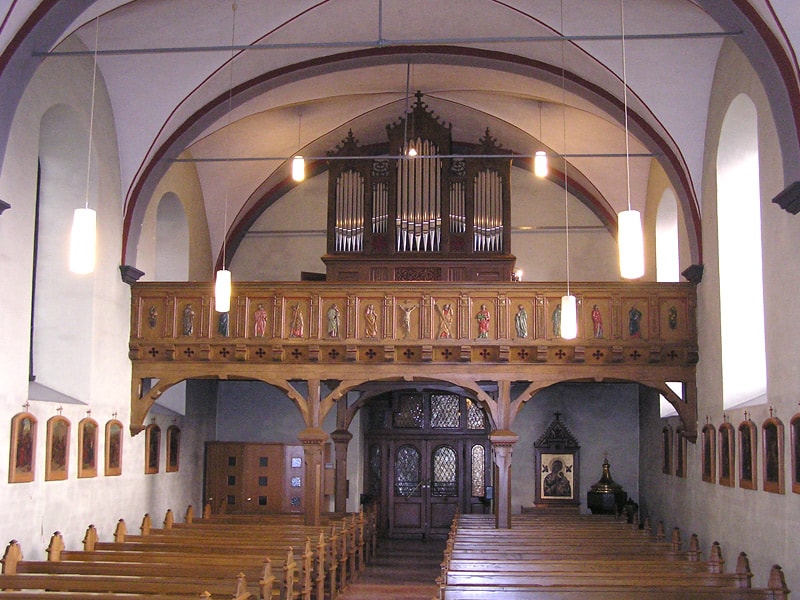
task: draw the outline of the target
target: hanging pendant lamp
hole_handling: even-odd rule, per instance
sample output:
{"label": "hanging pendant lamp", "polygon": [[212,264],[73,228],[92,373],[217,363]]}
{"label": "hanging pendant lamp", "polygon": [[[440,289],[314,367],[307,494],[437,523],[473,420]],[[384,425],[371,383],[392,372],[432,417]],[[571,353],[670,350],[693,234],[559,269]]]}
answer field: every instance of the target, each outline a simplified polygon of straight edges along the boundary
{"label": "hanging pendant lamp", "polygon": [[564,157],[564,196],[565,218],[566,275],[567,293],[561,297],[560,336],[564,339],[575,339],[577,335],[577,304],[576,297],[570,293],[570,268],[569,245],[569,222],[568,199],[568,167],[566,147],[566,111],[565,88],[565,41],[564,36],[563,0],[560,4],[561,8],[561,28],[562,40],[561,44],[562,60],[562,99],[563,117],[562,121]]}
{"label": "hanging pendant lamp", "polygon": [[[295,155],[292,161],[292,166],[291,170],[292,174],[292,179],[297,182],[302,182],[305,178],[305,161],[302,155]],[[300,148],[301,132],[301,127],[302,113],[298,111],[298,148]]]}
{"label": "hanging pendant lamp", "polygon": [[227,143],[226,185],[224,211],[222,250],[222,269],[217,271],[215,285],[215,311],[222,313],[229,312],[232,292],[231,273],[226,267],[227,210],[228,206],[230,171],[230,145],[232,110],[233,70],[236,4],[232,2],[232,24],[229,91],[228,100],[228,121],[226,129]]}
{"label": "hanging pendant lamp", "polygon": [[[548,175],[548,161],[547,152],[540,150],[535,152],[534,159],[534,174],[538,177],[543,178]],[[539,141],[542,137],[542,104],[540,100],[538,104],[539,112]]]}
{"label": "hanging pendant lamp", "polygon": [[96,257],[96,211],[89,208],[89,192],[93,135],[93,127],[95,104],[95,96],[99,26],[99,15],[96,20],[95,42],[93,63],[92,84],[86,181],[85,206],[74,210],[73,220],[70,234],[69,257],[69,270],[76,274],[88,274],[94,272]]}
{"label": "hanging pendant lamp", "polygon": [[636,279],[644,276],[644,246],[641,216],[639,212],[631,208],[630,175],[629,130],[628,124],[627,83],[624,14],[624,0],[620,0],[623,81],[625,141],[627,210],[618,213],[618,245],[621,277],[628,279]]}

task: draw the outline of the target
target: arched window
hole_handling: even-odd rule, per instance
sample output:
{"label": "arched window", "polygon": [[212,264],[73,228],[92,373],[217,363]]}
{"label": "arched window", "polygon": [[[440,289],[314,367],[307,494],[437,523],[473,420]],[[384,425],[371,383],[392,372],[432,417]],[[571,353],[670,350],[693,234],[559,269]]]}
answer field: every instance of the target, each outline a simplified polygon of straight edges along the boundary
{"label": "arched window", "polygon": [[722,359],[723,405],[727,408],[749,403],[763,403],[766,395],[766,371],[761,240],[760,194],[758,160],[757,117],[755,106],[748,97],[741,95],[733,100],[725,117],[720,136],[717,163],[717,203]]}
{"label": "arched window", "polygon": [[173,193],[166,193],[159,202],[156,213],[156,231],[155,268],[154,281],[187,281],[189,271],[189,230],[184,208],[178,197]]}
{"label": "arched window", "polygon": [[658,207],[656,218],[656,273],[658,282],[678,282],[680,278],[678,223],[678,208],[674,192],[669,189],[664,191]]}
{"label": "arched window", "polygon": [[69,271],[67,252],[74,209],[83,207],[88,193],[90,208],[97,208],[97,177],[95,168],[87,189],[87,160],[86,145],[88,133],[76,111],[64,105],[57,105],[48,110],[40,120],[39,161],[40,169],[36,210],[36,227],[32,322],[31,378],[35,378],[37,383],[74,397],[88,396],[92,333],[94,327],[92,307],[94,302],[94,274],[76,275]]}

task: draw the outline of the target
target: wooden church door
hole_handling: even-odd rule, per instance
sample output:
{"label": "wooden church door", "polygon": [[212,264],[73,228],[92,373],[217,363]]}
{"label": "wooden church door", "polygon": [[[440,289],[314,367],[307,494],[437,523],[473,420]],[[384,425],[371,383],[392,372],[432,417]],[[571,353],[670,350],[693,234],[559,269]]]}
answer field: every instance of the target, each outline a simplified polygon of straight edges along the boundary
{"label": "wooden church door", "polygon": [[456,394],[432,392],[402,393],[385,396],[371,406],[368,430],[365,435],[368,449],[367,488],[369,495],[380,505],[381,527],[391,536],[446,536],[456,512],[485,512],[488,508],[490,465],[485,413],[470,400]]}

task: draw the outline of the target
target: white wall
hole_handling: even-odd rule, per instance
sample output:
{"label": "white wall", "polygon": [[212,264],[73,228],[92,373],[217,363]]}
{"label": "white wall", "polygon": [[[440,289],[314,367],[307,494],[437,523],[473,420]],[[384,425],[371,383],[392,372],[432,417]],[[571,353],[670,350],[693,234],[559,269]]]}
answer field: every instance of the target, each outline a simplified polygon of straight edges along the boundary
{"label": "white wall", "polygon": [[[43,337],[36,340],[42,384],[80,400],[83,405],[32,401],[29,410],[39,419],[34,482],[8,484],[8,461],[0,461],[0,478],[4,510],[0,518],[0,530],[19,541],[26,559],[41,559],[52,532],[61,530],[68,548],[78,548],[89,523],[95,524],[102,540],[109,540],[118,519],[124,518],[132,530],[137,529],[146,511],[159,523],[168,506],[180,517],[189,503],[200,504],[198,473],[202,473],[202,454],[196,453],[197,438],[205,436],[203,422],[210,417],[193,409],[191,416],[158,415],[154,417],[164,433],[173,422],[183,429],[182,469],[177,473],[144,474],[144,435],[131,436],[124,432],[122,476],[106,477],[102,470],[103,452],[99,453],[98,477],[77,480],[77,424],[89,411],[100,426],[99,448],[104,448],[104,424],[114,416],[126,424],[130,419],[131,369],[127,346],[130,312],[130,291],[120,278],[119,265],[122,218],[119,170],[113,117],[105,90],[99,75],[93,137],[92,205],[98,212],[98,258],[95,272],[78,280],[67,272],[67,256],[54,247],[42,260],[50,263],[64,282],[64,291],[76,286],[81,293],[61,293],[55,287],[43,296],[50,301],[37,305],[37,324],[41,324]],[[63,107],[63,113],[72,115],[70,127],[64,133],[77,154],[87,155],[92,59],[78,60],[46,59],[24,93],[13,124],[0,175],[0,196],[13,206],[0,217],[0,269],[7,284],[0,287],[0,336],[0,422],[8,424],[28,400],[28,365],[34,217],[41,124],[45,115],[54,107]],[[59,409],[72,422],[68,480],[44,482],[46,422]],[[0,448],[10,448],[10,426],[0,427]],[[75,181],[85,181],[85,172],[71,175]],[[67,42],[65,50],[84,48]],[[62,225],[69,230],[69,218]]]}
{"label": "white wall", "polygon": [[[797,253],[800,236],[800,221],[770,201],[785,185],[780,167],[783,163],[777,143],[776,127],[756,73],[730,41],[726,41],[720,58],[710,105],[703,184],[703,241],[705,270],[702,283],[698,287],[698,326],[700,357],[697,370],[699,431],[707,418],[718,430],[724,415],[736,428],[744,418],[745,409],[759,428],[758,440],[761,444],[761,425],[771,412],[784,423],[786,438],[785,470],[786,492],[782,495],[762,491],[763,472],[760,461],[758,467],[759,491],[702,482],[700,444],[688,443],[688,473],[685,479],[661,475],[661,423],[657,413],[643,412],[642,439],[642,496],[654,520],[664,520],[667,527],[680,526],[686,540],[691,533],[698,533],[705,554],[713,541],[719,541],[728,564],[733,565],[740,550],[747,553],[755,576],[754,585],[764,586],[772,563],[783,566],[789,588],[795,588],[800,580],[800,556],[797,552],[796,533],[800,524],[800,500],[791,490],[789,421],[798,412],[797,390],[800,368],[794,358],[800,351],[800,321],[790,316],[800,288],[800,273],[791,257]],[[767,371],[767,404],[723,411],[720,348],[719,277],[714,267],[717,263],[716,184],[716,148],[724,117],[730,103],[739,93],[745,93],[753,100],[758,112],[762,233]]]}

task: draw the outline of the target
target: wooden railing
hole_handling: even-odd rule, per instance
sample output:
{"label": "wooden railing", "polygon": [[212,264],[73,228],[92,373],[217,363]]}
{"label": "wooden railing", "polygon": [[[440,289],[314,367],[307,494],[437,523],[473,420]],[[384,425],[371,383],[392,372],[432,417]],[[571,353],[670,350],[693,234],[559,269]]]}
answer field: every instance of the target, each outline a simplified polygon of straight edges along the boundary
{"label": "wooden railing", "polygon": [[692,284],[620,283],[574,283],[569,290],[578,298],[578,337],[569,341],[560,336],[559,308],[565,285],[554,283],[415,283],[235,282],[230,313],[215,312],[211,283],[133,283],[129,353],[133,364],[132,429],[140,428],[153,397],[144,400],[147,379],[170,383],[194,377],[274,379],[387,380],[411,377],[467,381],[547,381],[614,379],[636,381],[659,388],[674,403],[665,382],[682,381],[690,391],[677,408],[691,434],[695,419],[693,397],[695,366],[698,359],[695,288]]}

